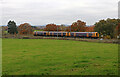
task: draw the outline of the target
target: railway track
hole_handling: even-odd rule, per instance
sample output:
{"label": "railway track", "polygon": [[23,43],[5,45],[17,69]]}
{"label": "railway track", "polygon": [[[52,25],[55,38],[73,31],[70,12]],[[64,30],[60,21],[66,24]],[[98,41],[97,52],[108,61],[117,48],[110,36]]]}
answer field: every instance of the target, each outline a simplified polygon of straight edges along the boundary
{"label": "railway track", "polygon": [[46,36],[47,37],[43,36],[34,36],[36,37],[31,39],[48,39],[61,40],[68,40],[81,41],[92,42],[105,43],[111,43],[120,44],[120,41],[117,39],[104,39],[102,40],[98,38],[99,39],[89,38],[85,38],[71,37],[52,37],[48,36],[50,37]]}

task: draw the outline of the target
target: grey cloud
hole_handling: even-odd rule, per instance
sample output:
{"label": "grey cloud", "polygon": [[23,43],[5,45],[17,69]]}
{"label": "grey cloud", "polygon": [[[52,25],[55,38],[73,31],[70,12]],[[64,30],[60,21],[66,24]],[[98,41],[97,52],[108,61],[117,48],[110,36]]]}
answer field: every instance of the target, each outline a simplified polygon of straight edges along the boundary
{"label": "grey cloud", "polygon": [[111,1],[105,0],[71,0],[59,0],[61,1],[55,0],[22,0],[18,1],[18,2],[14,0],[10,0],[13,2],[11,2],[8,0],[3,0],[2,9],[3,16],[2,21],[3,26],[4,24],[5,26],[10,19],[14,20],[19,24],[26,22],[28,22],[33,25],[41,25],[49,23],[63,24],[73,24],[71,23],[79,19],[80,19],[84,21],[89,25],[91,25],[95,23],[97,21],[101,19],[112,18],[117,18],[117,1],[119,0],[109,0]]}

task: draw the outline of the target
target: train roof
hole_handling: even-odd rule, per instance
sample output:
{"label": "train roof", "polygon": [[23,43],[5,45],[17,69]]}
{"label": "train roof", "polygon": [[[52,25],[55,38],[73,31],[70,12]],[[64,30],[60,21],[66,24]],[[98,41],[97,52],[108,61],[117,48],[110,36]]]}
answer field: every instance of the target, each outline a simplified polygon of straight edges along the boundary
{"label": "train roof", "polygon": [[[36,32],[48,32],[48,31],[33,31]],[[50,31],[49,32],[53,32],[57,33],[57,31]],[[64,32],[62,33],[66,33],[68,32]],[[59,31],[58,33],[60,33]]]}
{"label": "train roof", "polygon": [[73,33],[97,33],[95,32],[70,32]]}
{"label": "train roof", "polygon": [[[69,32],[72,33],[98,33],[96,32]],[[60,32],[54,31],[50,31],[49,32],[60,33],[62,33]],[[37,32],[48,32],[48,31],[34,31]],[[66,32],[62,32],[63,33],[68,33]]]}

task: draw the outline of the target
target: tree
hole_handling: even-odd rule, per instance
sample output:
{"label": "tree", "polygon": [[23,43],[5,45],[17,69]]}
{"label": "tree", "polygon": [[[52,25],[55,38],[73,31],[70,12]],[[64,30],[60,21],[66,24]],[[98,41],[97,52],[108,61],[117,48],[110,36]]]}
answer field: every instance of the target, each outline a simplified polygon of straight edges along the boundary
{"label": "tree", "polygon": [[120,22],[117,27],[116,25],[116,27],[114,31],[114,33],[115,37],[120,36]]}
{"label": "tree", "polygon": [[8,33],[13,34],[18,33],[16,23],[13,21],[9,21],[7,27],[8,25]]}
{"label": "tree", "polygon": [[71,27],[71,31],[80,32],[84,32],[85,30],[86,23],[80,20],[79,20],[76,22],[72,23]]}
{"label": "tree", "polygon": [[65,31],[70,32],[70,30],[71,26],[67,26]]}
{"label": "tree", "polygon": [[23,23],[25,24],[21,24],[18,28],[18,33],[22,35],[28,34],[32,34],[33,32],[33,30],[30,24],[28,23]]}
{"label": "tree", "polygon": [[85,32],[94,32],[94,27],[96,26],[92,25],[94,26],[87,26]]}
{"label": "tree", "polygon": [[8,26],[2,26],[2,35],[3,35],[7,34],[8,28]]}
{"label": "tree", "polygon": [[47,24],[45,29],[43,30],[46,31],[57,31],[57,27],[59,32],[60,30],[60,26],[55,24]]}
{"label": "tree", "polygon": [[100,20],[99,22],[95,23],[95,27],[94,30],[105,36],[108,35],[112,37],[110,38],[116,37],[114,35],[114,31],[116,27],[120,21],[120,19],[109,19],[109,18],[106,20]]}
{"label": "tree", "polygon": [[60,30],[62,31],[66,31],[66,26],[63,24],[60,25]]}

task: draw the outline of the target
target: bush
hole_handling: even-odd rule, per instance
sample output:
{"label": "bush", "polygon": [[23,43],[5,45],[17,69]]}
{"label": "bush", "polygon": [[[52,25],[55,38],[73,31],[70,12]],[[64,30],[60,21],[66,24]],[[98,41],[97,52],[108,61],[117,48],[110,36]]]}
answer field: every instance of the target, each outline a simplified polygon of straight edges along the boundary
{"label": "bush", "polygon": [[111,39],[110,35],[106,35],[105,37],[104,35],[104,39]]}
{"label": "bush", "polygon": [[23,39],[29,39],[29,37],[27,36],[23,36]]}

